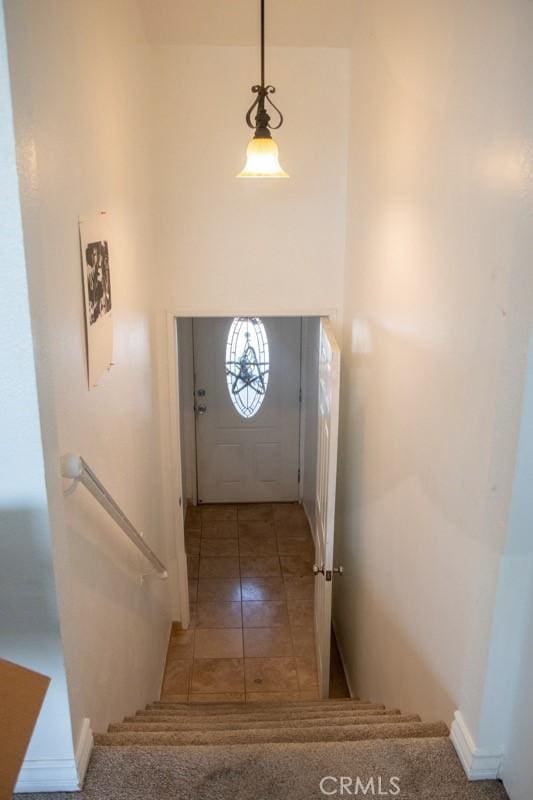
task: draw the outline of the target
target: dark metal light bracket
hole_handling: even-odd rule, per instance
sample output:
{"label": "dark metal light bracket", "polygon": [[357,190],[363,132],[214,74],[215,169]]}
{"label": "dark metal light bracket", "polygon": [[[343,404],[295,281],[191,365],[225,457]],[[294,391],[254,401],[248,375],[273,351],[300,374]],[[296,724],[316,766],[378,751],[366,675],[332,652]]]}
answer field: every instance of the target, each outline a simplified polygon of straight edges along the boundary
{"label": "dark metal light bracket", "polygon": [[[261,0],[261,83],[253,86],[250,90],[258,96],[246,114],[246,122],[248,126],[256,131],[254,138],[271,138],[269,130],[277,130],[283,123],[283,116],[281,112],[273,102],[269,96],[277,91],[273,85],[265,85],[265,49],[264,0]],[[279,122],[275,125],[271,124],[271,118],[265,107],[265,102],[269,103],[271,107],[275,110],[279,118]],[[252,119],[253,113],[256,108],[255,123]]]}
{"label": "dark metal light bracket", "polygon": [[[283,116],[281,112],[273,102],[269,96],[277,91],[274,86],[270,85],[265,86],[255,85],[251,87],[252,92],[257,94],[257,97],[245,116],[248,127],[255,129],[277,130],[283,123]],[[279,122],[275,125],[271,124],[271,118],[265,107],[265,100],[274,108],[279,117]],[[253,110],[257,107],[257,113],[255,117],[255,123],[252,119]]]}

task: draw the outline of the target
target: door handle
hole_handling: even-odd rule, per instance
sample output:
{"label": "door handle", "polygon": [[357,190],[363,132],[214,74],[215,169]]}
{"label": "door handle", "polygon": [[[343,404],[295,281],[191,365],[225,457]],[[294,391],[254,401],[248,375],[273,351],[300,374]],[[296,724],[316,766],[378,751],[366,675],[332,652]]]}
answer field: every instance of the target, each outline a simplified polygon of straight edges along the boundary
{"label": "door handle", "polygon": [[196,408],[196,413],[199,415],[203,415],[207,413],[207,406],[205,405],[197,405]]}
{"label": "door handle", "polygon": [[312,569],[314,575],[323,574],[327,582],[332,580],[332,573],[338,574],[341,577],[344,573],[344,567],[342,566],[334,567],[333,570],[325,570],[323,563],[320,567],[315,564]]}

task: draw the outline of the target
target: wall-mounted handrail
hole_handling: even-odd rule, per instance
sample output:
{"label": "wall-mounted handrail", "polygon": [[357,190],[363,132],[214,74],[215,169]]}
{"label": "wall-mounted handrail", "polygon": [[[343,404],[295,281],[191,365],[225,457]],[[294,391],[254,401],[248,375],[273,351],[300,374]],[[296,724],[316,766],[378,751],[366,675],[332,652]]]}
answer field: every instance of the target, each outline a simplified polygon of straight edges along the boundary
{"label": "wall-mounted handrail", "polygon": [[81,456],[74,455],[69,453],[61,456],[61,475],[76,482],[82,483],[98,502],[116,522],[122,530],[153,566],[159,577],[164,578],[169,577],[166,568],[144,540],[142,532],[138,531],[102,483]]}

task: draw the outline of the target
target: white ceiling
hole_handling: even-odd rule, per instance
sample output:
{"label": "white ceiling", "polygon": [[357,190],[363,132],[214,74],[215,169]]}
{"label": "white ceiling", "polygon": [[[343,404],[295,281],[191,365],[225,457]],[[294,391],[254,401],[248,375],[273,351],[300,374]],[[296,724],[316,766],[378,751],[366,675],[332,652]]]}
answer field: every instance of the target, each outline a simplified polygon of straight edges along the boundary
{"label": "white ceiling", "polygon": [[[170,0],[139,0],[148,41],[156,44],[246,46],[259,44],[259,0]],[[268,45],[312,47],[350,47],[357,0],[266,0],[266,40]]]}

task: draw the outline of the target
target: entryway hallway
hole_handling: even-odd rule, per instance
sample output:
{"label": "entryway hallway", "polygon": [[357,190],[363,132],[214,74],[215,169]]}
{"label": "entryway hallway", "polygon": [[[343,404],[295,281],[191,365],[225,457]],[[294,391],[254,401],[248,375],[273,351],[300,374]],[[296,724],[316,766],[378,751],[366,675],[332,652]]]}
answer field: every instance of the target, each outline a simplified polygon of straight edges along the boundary
{"label": "entryway hallway", "polygon": [[208,505],[189,508],[186,519],[186,544],[188,559],[191,624],[187,632],[173,626],[162,692],[163,699],[196,702],[232,701],[241,702],[318,699],[313,610],[314,582],[313,572],[314,546],[305,513],[299,504]]}

